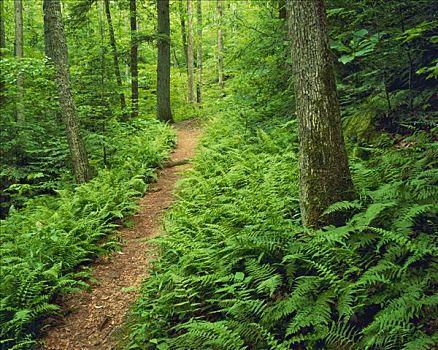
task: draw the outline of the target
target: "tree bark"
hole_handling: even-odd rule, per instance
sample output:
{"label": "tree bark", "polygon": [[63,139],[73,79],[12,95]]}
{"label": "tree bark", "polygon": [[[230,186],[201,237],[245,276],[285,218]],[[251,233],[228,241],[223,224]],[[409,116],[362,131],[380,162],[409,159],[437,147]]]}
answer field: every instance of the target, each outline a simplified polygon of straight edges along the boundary
{"label": "tree bark", "polygon": [[50,46],[51,58],[55,67],[58,85],[60,102],[62,109],[62,115],[66,130],[73,172],[77,183],[81,183],[87,181],[91,178],[91,173],[85,148],[84,142],[80,134],[80,127],[77,118],[76,108],[73,100],[70,82],[70,77],[68,61],[68,51],[62,18],[60,0],[44,0],[43,7],[44,11],[45,35],[48,36],[44,39]]}
{"label": "tree bark", "polygon": [[324,210],[337,201],[355,199],[355,194],[349,168],[341,127],[340,112],[331,53],[329,48],[328,31],[323,0],[314,0],[300,1],[288,0],[289,26],[289,31],[295,80],[296,111],[299,123],[300,153],[299,163],[300,167],[300,206],[302,218],[304,225],[310,227],[318,227],[330,222],[335,222],[336,218],[328,218],[322,217]]}
{"label": "tree bark", "polygon": [[130,14],[131,36],[131,107],[131,117],[134,118],[138,116],[138,51],[137,28],[136,0],[130,0]]}
{"label": "tree bark", "polygon": [[224,65],[223,48],[223,44],[222,21],[223,11],[222,6],[222,2],[221,0],[217,0],[216,6],[217,8],[218,27],[217,36],[217,48],[218,54],[217,52],[218,58],[218,83],[221,89],[225,88],[224,87]]}
{"label": "tree bark", "polygon": [[202,22],[202,0],[197,0],[197,84],[196,95],[197,103],[200,104],[202,103],[202,88],[203,66],[203,52],[202,43],[203,39]]}
{"label": "tree bark", "polygon": [[188,57],[187,38],[185,20],[185,16],[184,1],[178,1],[179,5],[179,9],[181,28],[181,34],[183,49],[184,53],[185,63],[186,69],[188,69]]}
{"label": "tree bark", "polygon": [[[15,30],[15,54],[20,65],[24,55],[23,28],[23,7],[22,0],[14,0],[14,8]],[[19,70],[17,74],[17,78],[16,82],[17,86],[16,107],[16,118],[18,123],[21,124],[24,122],[24,108],[23,104],[24,94],[24,77],[23,73]]]}
{"label": "tree bark", "polygon": [[123,92],[123,87],[120,70],[119,63],[119,57],[117,47],[112,20],[110,9],[110,5],[109,0],[104,0],[105,5],[105,9],[107,20],[109,32],[110,41],[110,45],[113,53],[114,71],[117,83],[119,90],[119,96],[121,108],[122,116],[124,120],[128,120],[128,114],[126,110],[126,103],[125,96]]}
{"label": "tree bark", "polygon": [[162,121],[169,122],[173,122],[170,103],[170,29],[169,6],[169,0],[157,0],[158,24],[158,51],[157,74],[157,118]]}
{"label": "tree bark", "polygon": [[[6,47],[5,25],[4,14],[4,5],[3,1],[5,0],[0,0],[0,61],[4,54],[3,51]],[[4,105],[4,99],[5,101],[4,95],[6,86],[5,85],[4,77],[2,72],[0,72],[0,107]]]}
{"label": "tree bark", "polygon": [[189,102],[193,103],[195,102],[194,83],[194,56],[193,33],[193,17],[192,0],[187,0],[187,6],[188,26],[187,33],[188,41],[187,45],[188,55],[188,98]]}

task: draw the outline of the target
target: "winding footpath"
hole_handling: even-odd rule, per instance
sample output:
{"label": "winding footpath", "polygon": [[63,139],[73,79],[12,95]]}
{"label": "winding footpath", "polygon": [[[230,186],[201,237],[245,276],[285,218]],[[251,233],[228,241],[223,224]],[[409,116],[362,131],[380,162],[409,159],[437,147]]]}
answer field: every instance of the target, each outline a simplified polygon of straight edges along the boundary
{"label": "winding footpath", "polygon": [[61,303],[65,316],[54,320],[54,325],[47,330],[47,335],[43,340],[45,344],[41,349],[48,350],[117,349],[115,335],[126,320],[126,316],[132,303],[138,296],[137,289],[147,274],[146,268],[151,260],[156,256],[156,252],[148,240],[160,234],[162,213],[169,207],[173,200],[173,188],[182,171],[190,167],[188,160],[192,158],[201,132],[200,126],[195,120],[180,123],[176,125],[177,135],[177,146],[165,168],[158,172],[158,181],[150,186],[148,192],[140,201],[140,210],[133,218],[134,224],[131,229],[125,228],[121,229],[119,234],[123,243],[122,251],[99,258],[92,266],[94,282],[91,290],[65,296]]}

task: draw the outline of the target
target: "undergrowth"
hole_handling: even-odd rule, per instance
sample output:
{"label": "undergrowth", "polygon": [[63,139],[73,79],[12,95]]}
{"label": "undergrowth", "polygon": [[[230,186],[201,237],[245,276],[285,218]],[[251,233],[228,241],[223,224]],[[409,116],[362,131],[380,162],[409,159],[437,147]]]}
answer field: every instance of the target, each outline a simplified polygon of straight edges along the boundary
{"label": "undergrowth", "polygon": [[134,309],[128,349],[231,349],[401,349],[408,350],[433,349],[438,346],[437,241],[437,145],[425,133],[413,135],[403,147],[369,148],[370,160],[351,159],[356,186],[360,195],[357,201],[336,203],[327,212],[344,212],[348,218],[342,227],[328,227],[315,231],[302,228],[299,217],[295,121],[271,120],[256,124],[230,114],[221,117],[214,121],[203,140],[192,170],[179,185],[178,197],[165,222],[166,235],[157,239],[162,253],[151,269],[151,277],[144,281],[141,291],[142,295]]}
{"label": "undergrowth", "polygon": [[[35,337],[40,330],[42,318],[57,311],[58,307],[54,302],[56,296],[61,293],[72,292],[87,286],[86,281],[90,274],[83,264],[105,251],[115,248],[117,242],[109,240],[102,245],[102,238],[113,231],[123,217],[133,214],[137,208],[136,199],[146,191],[148,183],[156,177],[153,171],[166,158],[174,141],[174,135],[171,129],[155,121],[136,120],[132,125],[126,125],[116,133],[109,151],[109,162],[107,168],[102,169],[93,180],[76,188],[59,189],[56,196],[41,196],[28,201],[25,208],[18,210],[12,209],[7,219],[1,221],[0,246],[1,265],[0,274],[0,349],[26,349],[36,344]],[[83,268],[77,268],[80,263]]]}

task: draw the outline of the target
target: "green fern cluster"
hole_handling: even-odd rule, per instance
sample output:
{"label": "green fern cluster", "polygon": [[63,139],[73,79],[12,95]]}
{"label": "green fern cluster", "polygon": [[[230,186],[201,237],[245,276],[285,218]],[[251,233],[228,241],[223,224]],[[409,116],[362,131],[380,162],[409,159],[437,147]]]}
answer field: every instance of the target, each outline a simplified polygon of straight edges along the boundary
{"label": "green fern cluster", "polygon": [[135,212],[137,207],[135,200],[147,190],[146,182],[153,177],[153,169],[166,157],[173,142],[173,131],[159,123],[138,121],[130,132],[131,136],[123,141],[127,144],[118,149],[113,158],[112,169],[104,169],[91,181],[72,190],[59,190],[57,197],[38,197],[27,202],[26,209],[12,211],[6,220],[1,221],[0,248],[1,263],[0,274],[0,349],[21,349],[28,348],[35,343],[34,338],[41,326],[41,318],[55,312],[58,308],[54,303],[54,299],[59,293],[72,292],[87,286],[82,280],[88,276],[88,270],[75,268],[80,264],[85,262],[107,249],[114,247],[118,242],[108,241],[102,245],[101,241],[104,236],[114,231],[116,226],[115,221]]}
{"label": "green fern cluster", "polygon": [[344,211],[350,219],[341,227],[326,227],[317,231],[303,229],[299,221],[296,150],[295,122],[269,121],[269,128],[249,128],[242,122],[229,115],[215,121],[205,137],[194,168],[179,185],[179,199],[172,209],[165,224],[168,235],[158,239],[162,254],[151,270],[151,277],[143,283],[142,296],[135,308],[131,327],[129,349],[399,349],[433,349],[438,345],[437,322],[438,300],[437,287],[438,273],[436,256],[438,256],[436,202],[436,144],[416,134],[414,147],[377,153],[368,164],[354,159],[355,181],[361,194],[359,201],[335,203],[326,213]]}

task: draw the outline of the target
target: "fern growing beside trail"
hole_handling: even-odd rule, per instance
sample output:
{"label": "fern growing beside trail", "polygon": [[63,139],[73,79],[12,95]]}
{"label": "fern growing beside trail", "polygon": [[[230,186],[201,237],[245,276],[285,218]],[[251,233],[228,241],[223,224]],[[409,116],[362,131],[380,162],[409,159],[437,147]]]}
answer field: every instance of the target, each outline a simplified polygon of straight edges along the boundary
{"label": "fern growing beside trail", "polygon": [[147,182],[154,178],[153,168],[157,167],[167,156],[174,142],[174,134],[171,129],[157,122],[138,121],[112,141],[117,150],[112,156],[111,169],[102,169],[93,180],[74,189],[59,190],[57,196],[49,197],[38,197],[27,202],[27,206],[21,210],[12,211],[6,220],[1,221],[0,248],[1,263],[0,274],[0,349],[27,349],[36,344],[35,337],[39,331],[44,317],[57,311],[58,307],[54,302],[55,297],[61,293],[73,292],[88,285],[82,281],[90,275],[87,269],[77,269],[78,265],[91,260],[99,254],[113,248],[116,242],[110,241],[102,245],[102,238],[115,230],[117,220],[134,213],[137,207],[135,200],[147,190]]}
{"label": "fern growing beside trail", "polygon": [[276,119],[251,127],[231,115],[225,115],[214,121],[205,137],[192,170],[180,184],[178,191],[179,199],[168,215],[164,225],[168,234],[157,239],[162,252],[141,288],[142,296],[135,306],[128,349],[391,349],[434,349],[438,344],[437,322],[438,298],[436,282],[438,278],[437,205],[436,143],[420,135],[411,137],[415,146],[405,149],[374,150],[370,162],[353,159],[355,181],[361,195],[358,201],[335,203],[326,213],[344,212],[346,224],[338,227],[330,226],[317,231],[305,229],[300,225],[298,201],[295,122]]}

